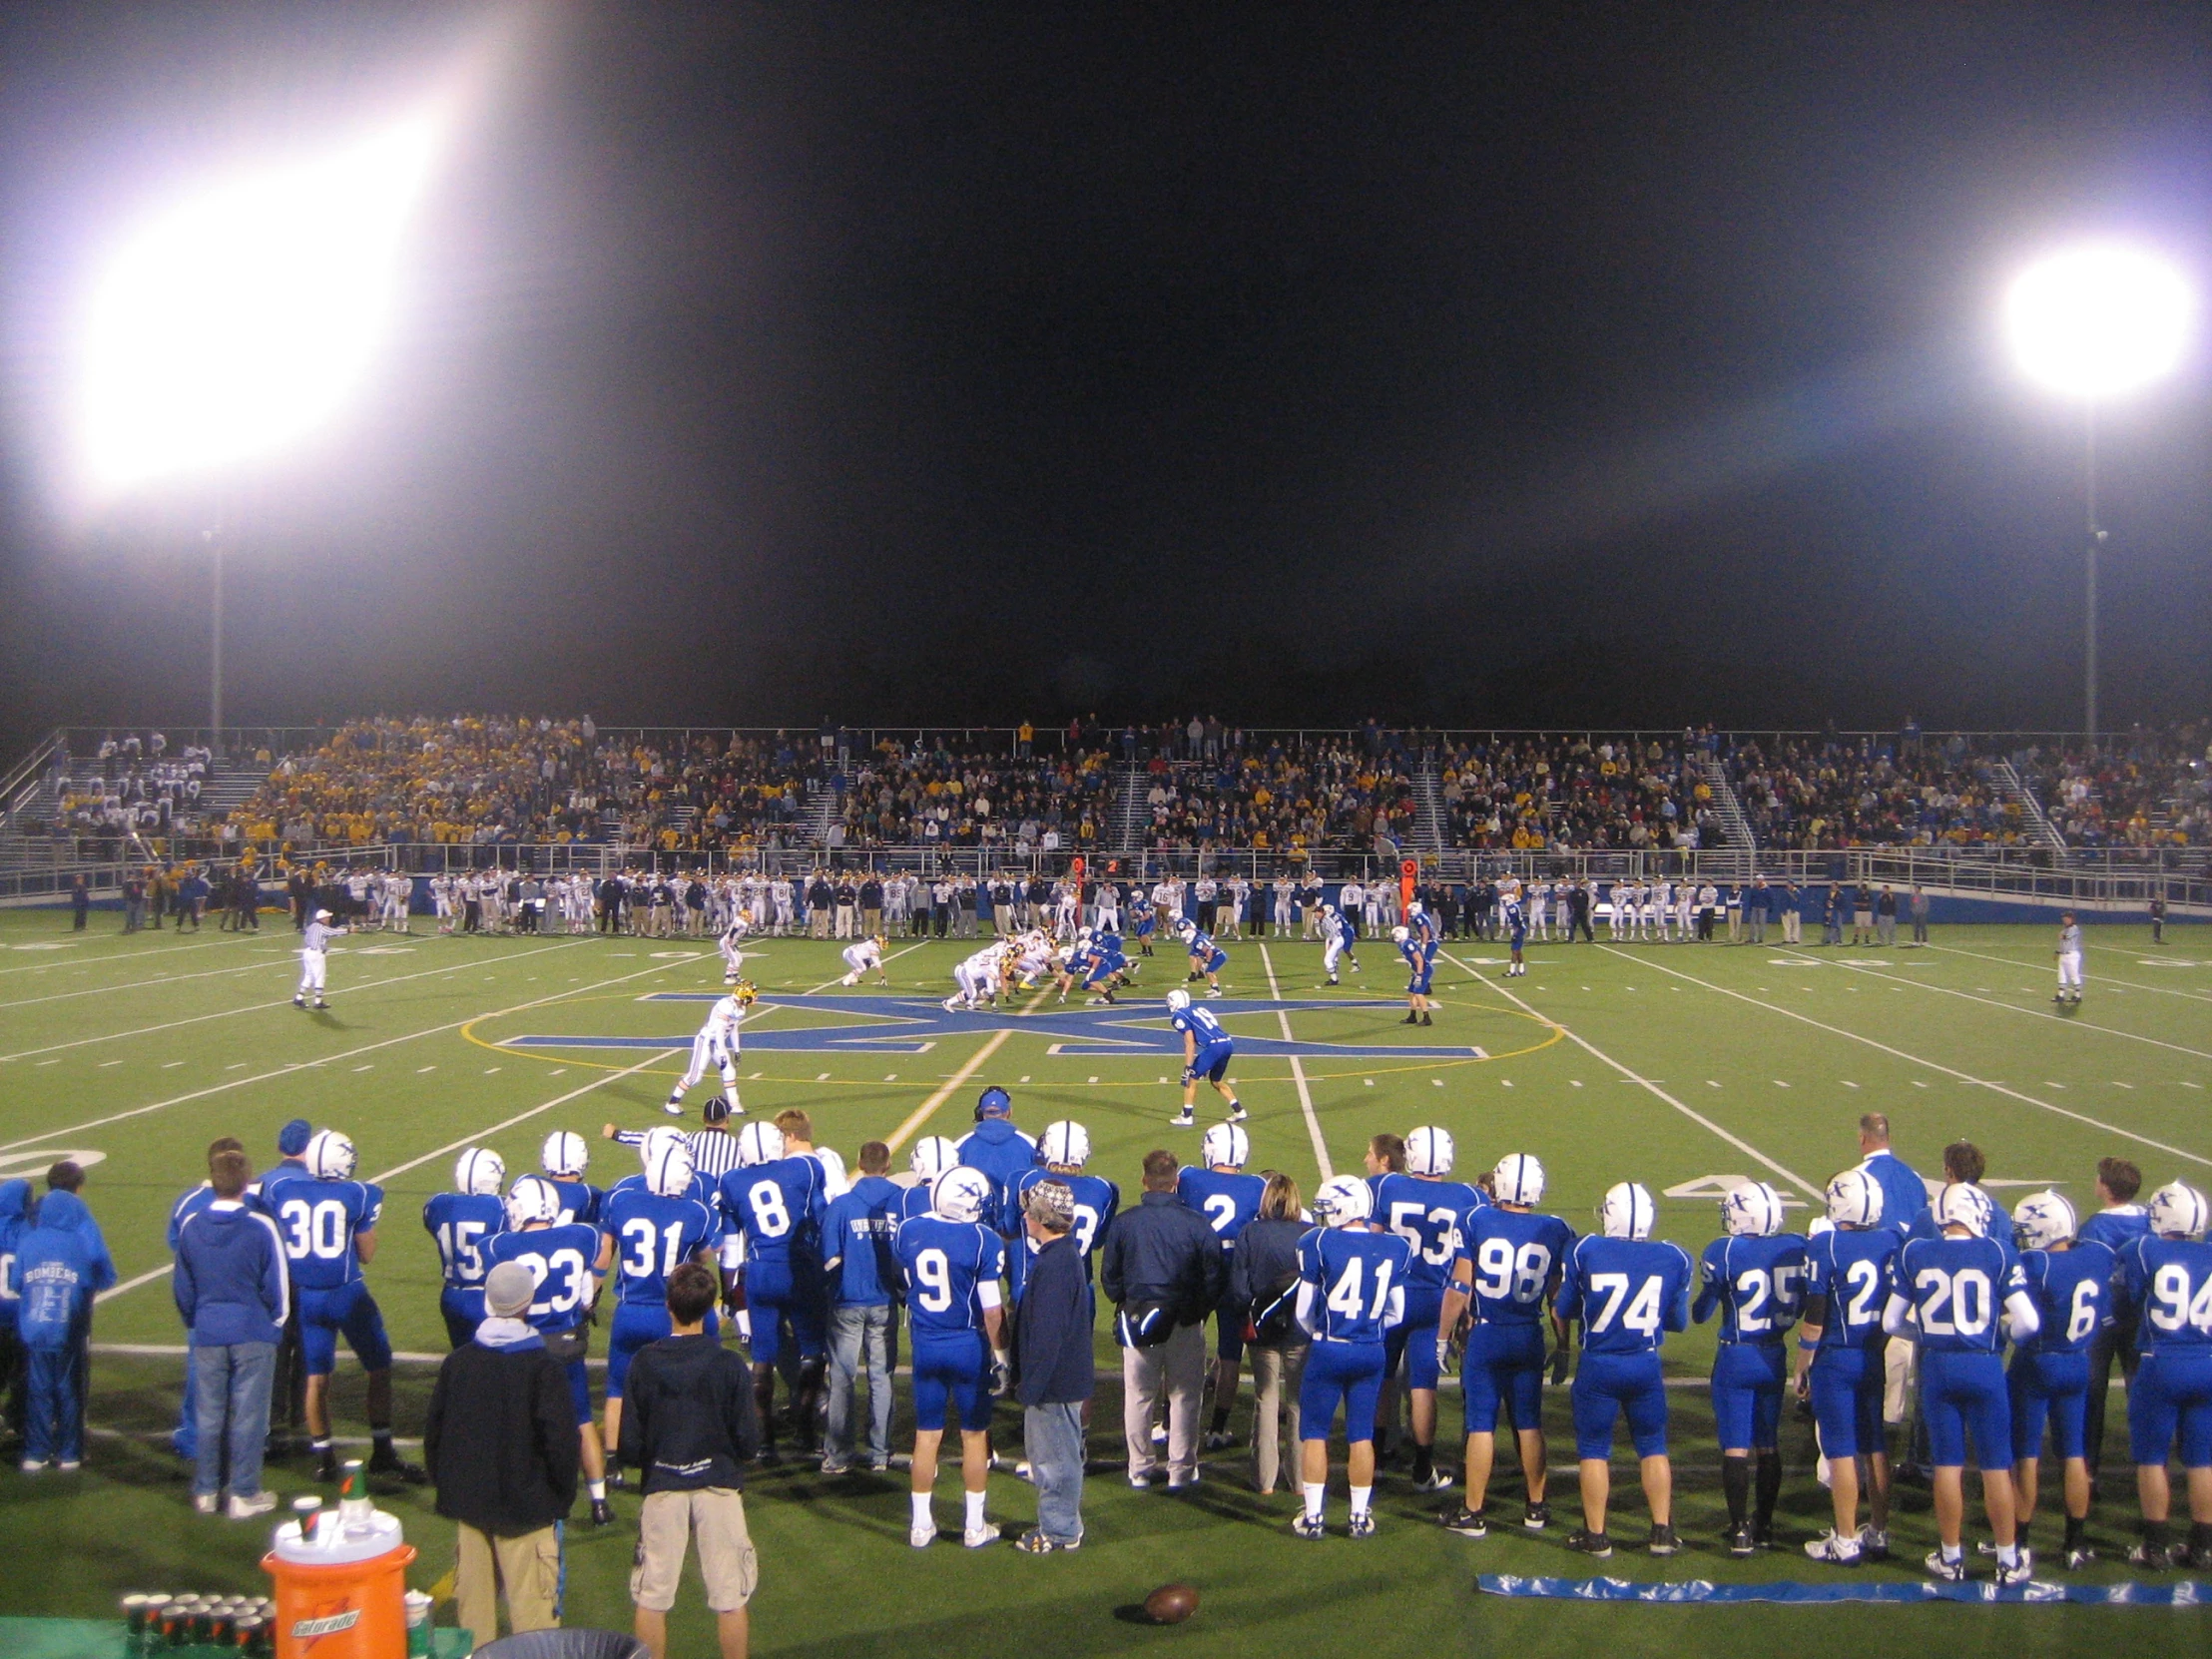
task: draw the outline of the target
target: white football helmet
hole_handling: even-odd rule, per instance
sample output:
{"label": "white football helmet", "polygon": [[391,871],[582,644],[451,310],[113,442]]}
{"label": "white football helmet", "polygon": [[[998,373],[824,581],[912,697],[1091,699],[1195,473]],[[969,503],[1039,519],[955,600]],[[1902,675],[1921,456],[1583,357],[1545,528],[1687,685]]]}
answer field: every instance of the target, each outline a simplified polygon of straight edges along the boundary
{"label": "white football helmet", "polygon": [[560,1213],[559,1193],[550,1180],[540,1175],[527,1174],[518,1178],[506,1198],[505,1211],[509,1227],[517,1231],[530,1224],[558,1221]]}
{"label": "white football helmet", "polygon": [[1039,1159],[1044,1165],[1080,1169],[1087,1163],[1091,1153],[1090,1139],[1084,1126],[1071,1120],[1062,1120],[1046,1125],[1039,1138]]}
{"label": "white football helmet", "polygon": [[1725,1233],[1739,1237],[1769,1237],[1782,1232],[1785,1218],[1782,1198],[1772,1185],[1762,1182],[1748,1182],[1732,1189],[1719,1203]]}
{"label": "white football helmet", "polygon": [[1390,933],[1393,942],[1403,944],[1410,936],[1408,927],[1401,924],[1392,927]]}
{"label": "white football helmet", "polygon": [[1638,1241],[1648,1239],[1656,1218],[1655,1202],[1647,1188],[1638,1183],[1623,1182],[1608,1189],[1598,1210],[1598,1216],[1603,1236],[1613,1239]]}
{"label": "white football helmet", "polygon": [[589,1147],[581,1135],[567,1131],[555,1131],[546,1137],[541,1150],[541,1169],[549,1176],[567,1180],[581,1179],[588,1166]]}
{"label": "white football helmet", "polygon": [[1176,931],[1180,937],[1186,940],[1192,939],[1196,934],[1198,930],[1195,922],[1188,920],[1179,920],[1176,927]]}
{"label": "white football helmet", "polygon": [[1422,901],[1412,899],[1406,906],[1405,913],[1409,916],[1418,917],[1424,913]]}
{"label": "white football helmet", "polygon": [[1250,1145],[1248,1133],[1239,1126],[1225,1123],[1211,1126],[1202,1137],[1202,1160],[1208,1168],[1222,1167],[1240,1170],[1250,1158]]}
{"label": "white football helmet", "polygon": [[1325,1227],[1342,1228],[1366,1222],[1372,1213],[1373,1197],[1371,1189],[1365,1181],[1355,1176],[1339,1175],[1323,1183],[1313,1198],[1312,1209],[1315,1216]]}
{"label": "white football helmet", "polygon": [[1188,1009],[1191,1005],[1190,992],[1180,987],[1168,991],[1166,998],[1166,1005],[1173,1012],[1180,1012]]}
{"label": "white football helmet", "polygon": [[456,1164],[454,1174],[455,1192],[468,1195],[497,1195],[504,1183],[504,1165],[499,1153],[483,1148],[470,1148],[462,1153]]}
{"label": "white football helmet", "polygon": [[1541,1202],[1546,1180],[1544,1168],[1533,1155],[1514,1153],[1501,1158],[1492,1175],[1493,1197],[1499,1202],[1532,1207]]}
{"label": "white football helmet", "polygon": [[945,1137],[929,1136],[916,1141],[909,1154],[909,1171],[925,1181],[931,1182],[959,1163],[958,1150],[955,1142]]}
{"label": "white football helmet", "polygon": [[749,1168],[781,1159],[787,1154],[784,1133],[771,1122],[751,1122],[739,1132],[739,1167]]}
{"label": "white football helmet", "polygon": [[2012,1216],[2015,1242],[2022,1250],[2048,1250],[2055,1244],[2072,1240],[2076,1235],[2078,1222],[2075,1210],[2068,1200],[2053,1190],[2027,1196],[2016,1206]]}
{"label": "white football helmet", "polygon": [[1825,1199],[1828,1219],[1836,1225],[1869,1228],[1879,1225],[1884,1209],[1884,1192],[1878,1182],[1863,1169],[1855,1167],[1840,1172],[1826,1188]]}
{"label": "white football helmet", "polygon": [[648,1151],[645,1164],[645,1178],[649,1190],[658,1196],[671,1198],[688,1196],[695,1178],[695,1166],[690,1144],[679,1138],[671,1142],[664,1142]]}
{"label": "white football helmet", "polygon": [[1990,1206],[1985,1195],[1971,1183],[1946,1183],[1938,1195],[1934,1206],[1936,1223],[1939,1228],[1955,1225],[1965,1226],[1976,1237],[1986,1237],[1989,1230]]}
{"label": "white football helmet", "polygon": [[1093,936],[1093,929],[1087,925],[1078,928],[1074,939],[1078,944],[1087,943]]}
{"label": "white football helmet", "polygon": [[356,1165],[357,1154],[354,1145],[346,1135],[333,1129],[325,1129],[316,1133],[309,1141],[302,1154],[302,1161],[311,1176],[322,1181],[342,1181],[350,1178]]}
{"label": "white football helmet", "polygon": [[1405,1138],[1406,1166],[1408,1171],[1417,1176],[1447,1176],[1453,1168],[1455,1151],[1454,1139],[1445,1129],[1434,1126],[1421,1126],[1409,1131]]}
{"label": "white football helmet", "polygon": [[648,1130],[639,1146],[641,1167],[650,1167],[657,1152],[671,1145],[681,1146],[689,1151],[689,1143],[683,1131],[662,1124]]}
{"label": "white football helmet", "polygon": [[993,1189],[990,1176],[969,1166],[955,1166],[937,1177],[931,1189],[931,1210],[940,1219],[958,1223],[979,1223],[991,1202]]}
{"label": "white football helmet", "polygon": [[2157,1237],[2197,1239],[2206,1231],[2208,1214],[2207,1201],[2203,1193],[2178,1181],[2166,1184],[2152,1194],[2147,1206],[2150,1232]]}

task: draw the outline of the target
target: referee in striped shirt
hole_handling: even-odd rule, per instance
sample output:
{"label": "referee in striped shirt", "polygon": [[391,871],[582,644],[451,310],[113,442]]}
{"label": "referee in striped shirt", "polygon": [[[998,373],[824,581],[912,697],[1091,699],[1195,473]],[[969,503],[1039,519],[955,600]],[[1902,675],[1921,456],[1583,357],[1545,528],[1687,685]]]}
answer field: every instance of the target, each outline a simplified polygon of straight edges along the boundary
{"label": "referee in striped shirt", "polygon": [[[712,1186],[719,1185],[722,1176],[740,1165],[738,1138],[729,1131],[730,1106],[726,1097],[715,1095],[705,1100],[702,1112],[704,1128],[689,1133],[685,1138],[692,1151],[695,1171]],[[633,1147],[643,1144],[647,1131],[619,1130],[611,1123],[604,1126],[603,1137]]]}

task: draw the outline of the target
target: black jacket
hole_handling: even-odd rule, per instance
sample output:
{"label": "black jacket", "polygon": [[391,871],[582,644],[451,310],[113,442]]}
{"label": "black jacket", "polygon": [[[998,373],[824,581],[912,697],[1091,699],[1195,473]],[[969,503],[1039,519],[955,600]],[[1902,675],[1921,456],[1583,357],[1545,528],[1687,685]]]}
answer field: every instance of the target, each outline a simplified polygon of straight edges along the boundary
{"label": "black jacket", "polygon": [[743,1469],[759,1449],[761,1439],[750,1367],[742,1357],[704,1335],[664,1338],[638,1351],[628,1375],[620,1433],[620,1461],[644,1471],[644,1492],[709,1488],[743,1489]]}
{"label": "black jacket", "polygon": [[1299,1277],[1298,1243],[1314,1224],[1294,1218],[1255,1219],[1238,1236],[1230,1292],[1230,1302],[1252,1309],[1257,1300],[1278,1290],[1286,1279],[1294,1281]]}
{"label": "black jacket", "polygon": [[444,1359],[429,1402],[424,1441],[425,1465],[437,1489],[436,1512],[496,1536],[514,1537],[538,1530],[564,1518],[575,1501],[581,1444],[566,1371],[534,1337],[527,1344],[493,1349],[471,1341]]}
{"label": "black jacket", "polygon": [[1092,1334],[1092,1302],[1085,1258],[1070,1235],[1048,1242],[1027,1267],[1021,1300],[1014,1312],[1018,1377],[1017,1396],[1024,1405],[1073,1402],[1091,1399],[1095,1384],[1095,1364]]}
{"label": "black jacket", "polygon": [[1174,1309],[1177,1325],[1201,1324],[1222,1302],[1227,1286],[1228,1264],[1220,1242],[1205,1219],[1172,1192],[1147,1192],[1137,1206],[1122,1211],[1110,1226],[1102,1253],[1101,1286],[1109,1300],[1120,1304],[1159,1303]]}

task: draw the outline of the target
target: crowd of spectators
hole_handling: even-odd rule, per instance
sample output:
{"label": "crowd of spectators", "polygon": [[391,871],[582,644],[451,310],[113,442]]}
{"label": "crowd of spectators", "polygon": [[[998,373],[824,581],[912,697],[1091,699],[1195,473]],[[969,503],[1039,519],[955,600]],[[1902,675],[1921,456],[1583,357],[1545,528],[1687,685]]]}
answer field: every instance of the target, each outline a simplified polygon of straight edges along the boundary
{"label": "crowd of spectators", "polygon": [[2185,726],[2167,735],[2136,731],[2093,753],[2070,747],[2056,750],[2030,749],[2015,757],[2015,765],[2036,793],[2051,824],[2069,844],[2091,847],[2146,847],[2212,844],[2212,747],[2194,726]]}
{"label": "crowd of spectators", "polygon": [[1744,815],[1760,845],[1793,849],[1820,849],[1867,845],[1974,846],[2024,844],[2030,837],[2030,826],[2019,804],[2007,802],[1964,741],[1895,744],[1869,737],[1821,739],[1783,738],[1766,746],[1754,741],[1739,746],[1730,757],[1732,777]]}
{"label": "crowd of spectators", "polygon": [[1453,744],[1441,756],[1441,787],[1448,844],[1485,850],[1689,849],[1721,839],[1710,788],[1699,774],[1697,757],[1687,742],[1585,735],[1574,737],[1513,737]]}
{"label": "crowd of spectators", "polygon": [[1207,845],[1251,847],[1290,854],[1327,845],[1371,849],[1380,835],[1409,839],[1417,817],[1410,761],[1403,753],[1330,737],[1289,748],[1282,740],[1247,744],[1243,732],[1230,732],[1200,745],[1199,759],[1178,764],[1156,749],[1147,764],[1142,809],[1145,839],[1153,848],[1186,849]]}
{"label": "crowd of spectators", "polygon": [[918,737],[909,745],[886,739],[853,761],[831,829],[831,843],[855,848],[914,843],[989,847],[1027,858],[1032,852],[1092,848],[1106,836],[1112,778],[1108,756],[1100,749],[1077,746],[1042,754],[1032,740],[1026,754],[1005,747]]}

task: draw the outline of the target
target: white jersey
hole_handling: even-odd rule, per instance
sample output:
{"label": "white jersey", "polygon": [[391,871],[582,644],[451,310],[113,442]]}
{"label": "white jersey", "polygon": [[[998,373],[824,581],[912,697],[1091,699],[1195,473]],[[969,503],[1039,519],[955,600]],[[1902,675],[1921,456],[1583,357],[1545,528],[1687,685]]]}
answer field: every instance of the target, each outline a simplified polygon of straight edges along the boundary
{"label": "white jersey", "polygon": [[745,1016],[745,1009],[735,996],[725,996],[717,1000],[700,1030],[699,1037],[726,1051],[735,1052],[739,1046],[739,1029]]}
{"label": "white jersey", "polygon": [[882,959],[882,948],[874,938],[866,938],[846,947],[840,952],[841,958],[855,974],[879,967]]}

